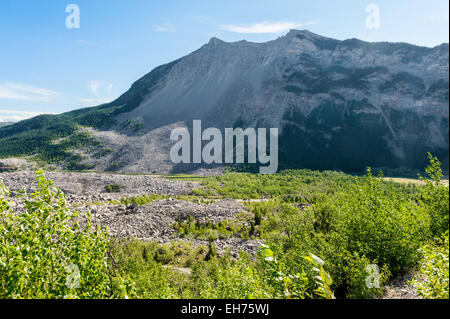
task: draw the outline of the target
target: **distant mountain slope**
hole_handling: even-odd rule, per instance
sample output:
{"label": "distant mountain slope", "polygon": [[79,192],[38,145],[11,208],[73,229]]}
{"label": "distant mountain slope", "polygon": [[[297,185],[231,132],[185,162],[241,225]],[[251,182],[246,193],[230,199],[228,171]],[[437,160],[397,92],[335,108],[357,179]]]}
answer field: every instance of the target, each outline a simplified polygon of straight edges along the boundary
{"label": "distant mountain slope", "polygon": [[[183,170],[187,167],[173,167],[168,158],[170,128],[182,124],[188,126],[195,119],[201,119],[205,127],[278,127],[280,131],[280,160],[283,167],[304,167],[318,169],[339,169],[347,171],[361,171],[365,166],[424,168],[427,150],[436,155],[448,166],[449,46],[445,44],[432,48],[420,47],[404,43],[370,43],[354,39],[342,41],[323,37],[307,31],[292,30],[286,36],[264,43],[252,43],[245,41],[227,43],[215,38],[198,50],[187,56],[157,68],[133,84],[129,91],[111,103],[55,116],[42,116],[0,129],[0,157],[37,154],[45,160],[69,160],[99,169],[112,169],[126,171],[160,171]],[[80,131],[79,127],[92,127],[100,131]],[[75,147],[82,148],[79,152],[70,151]]]}
{"label": "distant mountain slope", "polygon": [[13,124],[13,122],[0,122],[0,127],[1,127]]}

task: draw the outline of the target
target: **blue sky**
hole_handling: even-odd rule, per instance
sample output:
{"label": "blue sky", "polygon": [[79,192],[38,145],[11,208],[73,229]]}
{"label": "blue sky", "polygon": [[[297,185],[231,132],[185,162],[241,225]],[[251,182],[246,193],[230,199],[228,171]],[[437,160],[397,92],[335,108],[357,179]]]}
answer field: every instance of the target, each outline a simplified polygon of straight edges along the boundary
{"label": "blue sky", "polygon": [[[91,106],[112,100],[128,89],[132,83],[158,65],[172,61],[197,49],[214,36],[227,41],[245,40],[260,42],[270,40],[287,33],[291,28],[306,29],[322,35],[339,39],[358,38],[369,41],[385,41],[406,42],[433,47],[449,40],[448,0],[314,0],[225,0],[168,0],[162,1],[150,0],[42,0],[38,1],[20,0],[0,0],[0,121],[22,119],[42,113],[58,113],[86,106]],[[80,8],[80,28],[66,28],[66,6],[73,3]],[[379,28],[367,28],[366,19],[373,12],[366,12],[366,8],[370,3],[379,7]]]}

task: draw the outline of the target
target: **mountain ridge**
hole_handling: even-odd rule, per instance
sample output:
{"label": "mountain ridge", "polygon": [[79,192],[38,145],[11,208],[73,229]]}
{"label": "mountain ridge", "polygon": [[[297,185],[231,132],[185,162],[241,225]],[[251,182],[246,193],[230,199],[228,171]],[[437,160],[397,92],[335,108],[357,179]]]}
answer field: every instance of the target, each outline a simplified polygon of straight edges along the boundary
{"label": "mountain ridge", "polygon": [[[80,126],[99,129],[89,133],[92,139],[109,145],[112,154],[96,161],[88,154],[82,154],[93,167],[104,169],[113,167],[119,170],[168,171],[176,169],[168,160],[169,132],[175,125],[188,125],[193,119],[200,119],[208,126],[223,128],[239,125],[249,127],[278,127],[280,131],[280,152],[282,161],[286,167],[304,167],[318,169],[340,169],[348,171],[357,171],[369,166],[421,168],[426,159],[425,155],[428,150],[442,158],[444,165],[448,165],[448,43],[430,48],[403,43],[367,42],[356,39],[338,40],[321,36],[306,30],[292,30],[286,35],[267,42],[259,43],[245,41],[227,42],[214,38],[197,50],[186,56],[156,68],[135,82],[130,89],[111,103],[63,114],[55,119],[60,124],[49,127],[57,132],[44,143],[51,144],[51,140],[77,133]],[[0,129],[0,139],[9,143],[15,135],[34,130],[46,130],[48,118],[44,117],[41,121],[34,120]],[[21,155],[11,147],[6,151],[0,150],[0,156]],[[157,164],[151,163],[151,155],[155,157]],[[114,139],[124,141],[117,144]],[[146,144],[152,145],[151,151]]]}

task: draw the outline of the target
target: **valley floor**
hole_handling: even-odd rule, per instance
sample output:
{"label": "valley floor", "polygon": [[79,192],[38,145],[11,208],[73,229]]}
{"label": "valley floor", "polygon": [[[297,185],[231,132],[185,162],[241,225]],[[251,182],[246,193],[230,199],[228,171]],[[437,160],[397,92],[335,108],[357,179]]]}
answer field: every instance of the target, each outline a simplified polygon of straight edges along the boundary
{"label": "valley floor", "polygon": [[[354,191],[354,184],[360,179],[343,173],[300,170],[278,174],[274,177],[236,173],[213,177],[182,175],[170,176],[135,174],[119,174],[88,172],[64,172],[50,171],[45,173],[46,177],[53,181],[53,185],[64,192],[69,211],[79,211],[81,224],[85,224],[89,217],[93,224],[108,228],[109,235],[117,242],[133,240],[123,248],[119,248],[118,257],[125,252],[135,250],[152,251],[154,261],[164,264],[164,268],[189,277],[196,268],[194,259],[208,259],[213,245],[214,254],[240,259],[243,251],[253,260],[268,243],[274,244],[283,251],[279,258],[292,259],[289,246],[298,245],[307,252],[316,250],[317,240],[309,227],[335,240],[329,228],[330,212],[340,205],[348,205],[344,200],[338,204],[333,202],[332,198],[338,198]],[[19,167],[17,171],[0,173],[0,178],[11,192],[12,203],[11,210],[20,215],[25,209],[24,201],[20,196],[21,189],[30,194],[36,191],[34,168],[20,160],[10,160],[9,164]],[[406,266],[397,270],[384,285],[382,292],[375,294],[377,298],[398,299],[411,299],[422,298],[409,282],[419,274],[417,267]],[[397,199],[406,209],[418,191],[417,187],[424,187],[424,182],[407,179],[384,178],[379,186],[373,186],[370,175],[368,180],[361,179],[362,187],[376,187],[371,191],[387,191],[397,195],[404,194],[405,199]],[[385,244],[399,249],[409,235],[405,227],[402,242],[395,242],[394,233],[385,235],[382,225],[376,232],[394,242]],[[387,252],[380,248],[373,246],[374,254],[380,254],[380,258],[398,258],[393,252]],[[291,240],[292,231],[300,233],[294,236],[313,236],[305,239],[309,246],[302,247],[302,238]],[[332,269],[332,275],[348,276],[339,269]],[[422,238],[414,247],[419,247],[427,242]],[[347,219],[335,219],[346,227]],[[286,265],[286,269],[296,268],[295,262],[291,265]],[[373,295],[363,289],[361,296]],[[355,212],[366,206],[349,208]],[[361,264],[369,262],[362,255]],[[330,251],[330,258],[342,258],[336,256]],[[313,216],[314,221],[309,221],[309,216]],[[364,205],[357,201],[353,205]],[[360,236],[349,232],[349,236]],[[380,210],[389,209],[380,206]],[[368,218],[362,214],[360,218]],[[121,261],[126,264],[126,258]],[[355,273],[351,276],[361,276]]]}
{"label": "valley floor", "polygon": [[[191,191],[199,186],[200,182],[177,180],[170,180],[158,175],[131,175],[100,173],[46,172],[46,176],[53,181],[55,186],[65,193],[69,209],[78,211],[82,218],[91,212],[93,223],[108,228],[112,236],[125,238],[132,237],[138,239],[166,244],[175,241],[185,241],[196,246],[207,245],[209,241],[192,238],[180,238],[172,227],[177,220],[187,220],[190,216],[202,222],[209,221],[215,223],[236,219],[239,214],[250,214],[242,203],[251,200],[241,200],[216,198],[207,200],[207,203],[202,203],[194,196],[187,196]],[[28,193],[34,192],[34,172],[30,170],[8,173],[0,173],[0,179],[7,185],[14,195],[22,188]],[[235,257],[240,250],[255,254],[260,245],[261,240],[256,240],[236,238],[218,238],[214,241],[219,253],[222,254],[229,249]],[[124,203],[128,200],[149,194],[161,196],[142,206]],[[109,185],[116,185],[121,188],[115,192],[109,192],[105,188]],[[14,209],[21,212],[23,207],[18,200]]]}

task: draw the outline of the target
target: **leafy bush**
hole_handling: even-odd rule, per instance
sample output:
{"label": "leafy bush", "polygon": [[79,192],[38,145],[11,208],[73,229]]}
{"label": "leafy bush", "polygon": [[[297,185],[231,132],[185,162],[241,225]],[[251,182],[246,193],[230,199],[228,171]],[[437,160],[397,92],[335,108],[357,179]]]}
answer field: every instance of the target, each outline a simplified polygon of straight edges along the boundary
{"label": "leafy bush", "polygon": [[107,231],[99,228],[94,228],[89,219],[85,226],[81,227],[76,213],[69,213],[67,208],[64,194],[59,190],[52,187],[52,181],[47,179],[41,170],[36,173],[37,190],[30,195],[23,194],[24,210],[20,213],[13,212],[8,201],[9,190],[0,183],[0,287],[0,298],[124,298],[133,296],[133,292],[130,282],[118,276],[114,276],[109,272],[107,253],[109,242]]}
{"label": "leafy bush", "polygon": [[218,299],[232,299],[265,298],[270,298],[270,288],[262,279],[254,268],[250,259],[247,255],[243,254],[237,259],[233,259],[228,254],[219,258],[215,257],[207,261],[198,262],[192,266],[192,290],[195,298]]}
{"label": "leafy bush", "polygon": [[109,193],[116,193],[120,192],[123,187],[122,185],[114,184],[109,184],[105,186],[105,191]]}
{"label": "leafy bush", "polygon": [[[307,209],[301,209],[295,205],[278,202],[277,206],[265,212],[260,226],[256,228],[269,243],[278,256],[278,260],[284,264],[286,273],[301,273],[302,269],[307,269],[306,264],[300,261],[303,256],[312,252],[325,258],[329,272],[333,280],[332,287],[338,297],[357,298],[366,298],[381,295],[383,287],[390,275],[415,266],[421,258],[418,250],[429,238],[430,218],[421,202],[415,200],[418,193],[407,188],[384,182],[382,178],[374,177],[369,170],[367,176],[353,180],[351,184],[333,191],[330,196],[324,196]],[[379,285],[369,286],[365,283],[369,275],[368,268],[376,265]],[[309,278],[311,273],[306,272]]]}
{"label": "leafy bush", "polygon": [[287,199],[294,198],[303,203],[308,204],[319,199],[318,195],[331,195],[339,190],[346,189],[354,177],[342,173],[329,171],[321,172],[306,170],[286,170],[274,175],[267,175],[231,172],[221,176],[211,177],[202,181],[202,188],[193,190],[192,194],[199,196],[220,196],[229,198],[244,199],[274,198],[283,197]]}
{"label": "leafy bush", "polygon": [[424,257],[420,265],[421,276],[413,280],[412,284],[416,289],[419,295],[428,299],[449,299],[449,238],[448,234],[437,244],[424,246],[422,250]]}
{"label": "leafy bush", "polygon": [[148,243],[135,240],[123,241],[114,241],[111,246],[111,256],[114,261],[113,265],[114,271],[119,274],[126,274],[133,280],[137,298],[165,299],[182,298],[190,298],[186,275],[180,274],[172,270],[170,266],[177,263],[177,257],[181,252],[189,254],[194,252],[183,252],[184,248],[171,245],[158,245],[154,243]]}
{"label": "leafy bush", "polygon": [[419,199],[424,204],[424,208],[430,217],[431,221],[431,231],[434,237],[440,238],[445,232],[448,232],[449,226],[449,187],[441,183],[442,173],[441,165],[437,158],[428,153],[428,156],[430,163],[425,170],[428,178],[420,177],[422,181],[426,182],[426,186],[422,188]]}
{"label": "leafy bush", "polygon": [[409,198],[395,191],[389,187],[384,187],[379,178],[372,176],[369,170],[366,178],[356,184],[354,189],[344,199],[336,223],[336,231],[342,238],[342,244],[351,252],[358,252],[382,266],[387,265],[392,272],[397,272],[413,266],[417,263],[419,257],[418,250],[429,234],[429,219],[422,209]]}
{"label": "leafy bush", "polygon": [[231,237],[235,237],[248,238],[249,234],[249,230],[246,225],[233,220],[233,221],[224,220],[216,223],[214,223],[208,220],[204,222],[191,216],[185,221],[178,220],[172,227],[176,230],[178,235],[183,238],[191,238],[205,240],[212,240],[223,239]]}

